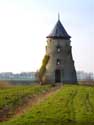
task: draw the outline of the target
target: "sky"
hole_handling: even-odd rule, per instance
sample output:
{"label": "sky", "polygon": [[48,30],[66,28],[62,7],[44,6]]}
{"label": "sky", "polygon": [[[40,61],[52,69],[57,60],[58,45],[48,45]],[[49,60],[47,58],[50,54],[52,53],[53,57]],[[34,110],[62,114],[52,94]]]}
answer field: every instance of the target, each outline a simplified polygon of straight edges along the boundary
{"label": "sky", "polygon": [[73,58],[75,62],[75,67],[77,71],[93,72],[94,73],[94,23],[94,0],[0,0],[0,72],[14,72],[12,73],[27,72],[36,71],[40,68],[42,61],[44,54],[45,56],[46,37],[52,30],[58,19],[58,11],[60,14],[60,19],[63,25],[70,36],[72,36],[71,41]]}

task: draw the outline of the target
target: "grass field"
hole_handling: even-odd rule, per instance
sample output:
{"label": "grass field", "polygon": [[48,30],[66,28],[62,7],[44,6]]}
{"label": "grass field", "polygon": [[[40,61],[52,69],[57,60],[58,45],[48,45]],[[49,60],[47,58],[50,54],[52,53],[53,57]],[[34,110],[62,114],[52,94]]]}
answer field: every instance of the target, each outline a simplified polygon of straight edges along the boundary
{"label": "grass field", "polygon": [[15,114],[15,110],[19,107],[22,107],[30,98],[30,100],[36,96],[42,93],[44,93],[50,89],[52,87],[49,85],[44,86],[36,85],[33,85],[29,86],[10,86],[10,87],[8,86],[4,88],[0,89],[0,121],[6,120],[6,119],[11,117]]}
{"label": "grass field", "polygon": [[[66,85],[62,86],[55,92],[45,100],[40,103],[36,105],[35,105],[25,113],[10,120],[6,122],[1,122],[0,125],[64,125],[69,124],[74,125],[83,124],[87,125],[90,124],[94,125],[94,87],[89,86],[75,85]],[[6,102],[8,104],[9,102],[3,99],[4,93],[7,93],[4,95],[7,95],[8,91],[10,91],[9,94],[10,96],[16,94],[13,94],[16,90],[11,91],[10,90],[4,90],[0,90],[0,102],[3,102],[0,104],[1,108]],[[19,93],[23,92],[23,87],[18,89],[19,91]],[[30,88],[27,89],[31,89],[28,93],[29,95],[33,87]],[[11,109],[14,105],[10,105]],[[37,89],[36,89],[36,93],[37,93]],[[20,101],[20,96],[19,99]],[[14,96],[13,97],[14,99]]]}

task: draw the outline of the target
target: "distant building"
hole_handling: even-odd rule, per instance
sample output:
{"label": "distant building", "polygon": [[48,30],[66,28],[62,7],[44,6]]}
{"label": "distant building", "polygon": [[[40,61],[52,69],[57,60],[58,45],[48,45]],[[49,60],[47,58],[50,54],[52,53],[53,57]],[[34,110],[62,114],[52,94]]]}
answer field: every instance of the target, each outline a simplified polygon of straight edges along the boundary
{"label": "distant building", "polygon": [[25,80],[36,81],[37,80],[36,77],[36,72],[25,72],[14,74],[10,72],[6,72],[4,73],[0,73],[0,80]]}
{"label": "distant building", "polygon": [[94,80],[94,74],[92,73],[87,73],[83,71],[78,71],[77,74],[77,80],[79,81],[83,81]]}

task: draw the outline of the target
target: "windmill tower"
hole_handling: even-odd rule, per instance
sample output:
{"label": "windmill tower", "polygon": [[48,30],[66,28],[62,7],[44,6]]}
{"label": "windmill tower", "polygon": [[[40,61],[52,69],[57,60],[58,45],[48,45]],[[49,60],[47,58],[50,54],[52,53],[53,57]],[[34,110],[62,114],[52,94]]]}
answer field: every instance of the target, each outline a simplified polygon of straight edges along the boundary
{"label": "windmill tower", "polygon": [[54,28],[51,33],[47,36],[47,42],[46,51],[46,55],[48,55],[50,57],[48,62],[46,66],[46,71],[44,75],[49,82],[54,83],[60,82],[65,83],[77,83],[76,71],[75,70],[74,61],[72,55],[72,48],[70,44],[71,42],[70,38],[72,37],[69,35],[68,34],[63,26],[60,21],[60,17],[58,15],[58,20]]}

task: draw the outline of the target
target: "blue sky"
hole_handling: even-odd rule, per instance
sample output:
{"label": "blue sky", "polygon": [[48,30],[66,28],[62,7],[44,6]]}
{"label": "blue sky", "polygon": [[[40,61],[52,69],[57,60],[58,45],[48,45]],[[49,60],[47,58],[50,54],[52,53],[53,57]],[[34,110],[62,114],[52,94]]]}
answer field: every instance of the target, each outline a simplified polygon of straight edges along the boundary
{"label": "blue sky", "polygon": [[57,16],[59,11],[60,15],[60,19],[65,28],[69,34],[70,35],[72,36],[71,41],[73,57],[75,62],[75,66],[77,70],[83,70],[87,72],[94,72],[94,53],[93,55],[94,47],[94,1],[92,0],[0,0],[0,72],[10,71],[14,72],[31,71],[36,71],[40,67],[42,60],[43,57],[45,53],[46,37],[51,31],[57,21]]}

